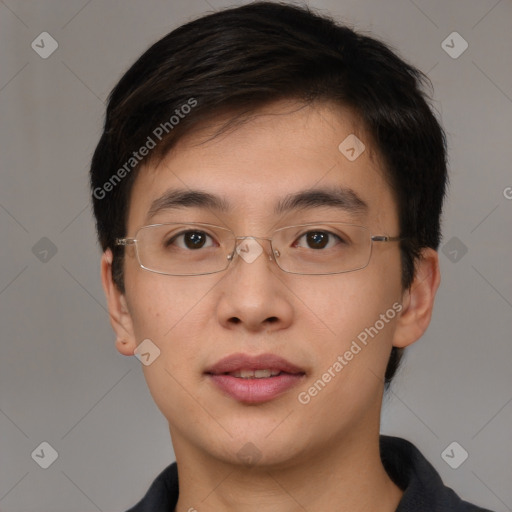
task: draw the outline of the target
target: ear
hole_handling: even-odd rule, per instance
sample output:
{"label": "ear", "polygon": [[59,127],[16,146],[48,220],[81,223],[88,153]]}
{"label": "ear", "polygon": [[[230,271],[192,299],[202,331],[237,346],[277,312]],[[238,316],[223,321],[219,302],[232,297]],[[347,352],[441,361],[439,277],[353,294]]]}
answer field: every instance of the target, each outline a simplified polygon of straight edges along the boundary
{"label": "ear", "polygon": [[393,346],[403,348],[413,343],[423,335],[427,328],[430,322],[436,293],[440,283],[440,275],[438,254],[434,249],[426,248],[422,252],[420,257],[416,263],[414,280],[408,290],[404,292],[402,300],[402,311],[398,319],[393,339]]}
{"label": "ear", "polygon": [[101,260],[101,276],[103,288],[106,296],[110,319],[110,321],[116,335],[116,348],[121,354],[133,356],[137,345],[135,339],[132,320],[125,297],[114,283],[112,277],[112,265],[113,257],[111,249],[107,249],[104,253]]}

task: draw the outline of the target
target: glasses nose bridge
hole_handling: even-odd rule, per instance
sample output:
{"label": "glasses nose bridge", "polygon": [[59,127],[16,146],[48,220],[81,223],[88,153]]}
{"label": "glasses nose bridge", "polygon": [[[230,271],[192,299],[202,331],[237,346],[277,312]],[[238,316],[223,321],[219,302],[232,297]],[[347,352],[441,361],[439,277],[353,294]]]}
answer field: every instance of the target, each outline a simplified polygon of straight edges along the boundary
{"label": "glasses nose bridge", "polygon": [[266,240],[270,242],[272,241],[272,238],[268,237],[259,237],[251,235],[247,235],[243,236],[236,236],[234,237],[236,241],[241,240],[249,239],[262,240]]}
{"label": "glasses nose bridge", "polygon": [[273,239],[272,237],[261,237],[250,235],[245,235],[243,236],[234,236],[234,245],[232,254],[227,258],[231,261],[233,259],[234,253],[238,253],[240,244],[242,242],[245,240],[253,240],[257,241],[262,240],[267,241],[270,247],[270,251],[265,251],[265,248],[262,248],[266,253],[270,262],[274,259],[274,248],[272,243]]}

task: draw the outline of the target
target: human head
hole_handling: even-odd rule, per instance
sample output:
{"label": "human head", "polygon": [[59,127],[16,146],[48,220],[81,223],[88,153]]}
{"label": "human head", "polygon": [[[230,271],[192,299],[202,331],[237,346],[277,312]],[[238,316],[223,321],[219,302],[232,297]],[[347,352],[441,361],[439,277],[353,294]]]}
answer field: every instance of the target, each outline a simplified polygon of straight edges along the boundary
{"label": "human head", "polygon": [[[120,290],[124,290],[123,262],[124,250],[114,244],[116,238],[125,236],[132,186],[143,163],[162,158],[188,133],[219,116],[229,114],[226,129],[240,123],[269,103],[282,99],[295,99],[308,105],[320,100],[335,103],[354,112],[384,165],[386,179],[394,194],[398,210],[401,241],[402,285],[405,290],[412,282],[416,262],[422,248],[437,249],[440,239],[440,218],[446,182],[446,155],[444,134],[429,106],[423,88],[429,81],[421,72],[403,61],[386,45],[305,8],[268,2],[258,2],[217,12],[181,26],[150,47],[125,74],[110,95],[104,129],[92,160],[91,185],[99,239],[103,249],[111,248],[113,255],[113,280]],[[386,381],[390,381],[399,364],[402,350],[394,347],[386,370]],[[156,143],[145,158],[134,157],[133,152],[148,146],[148,136]]]}

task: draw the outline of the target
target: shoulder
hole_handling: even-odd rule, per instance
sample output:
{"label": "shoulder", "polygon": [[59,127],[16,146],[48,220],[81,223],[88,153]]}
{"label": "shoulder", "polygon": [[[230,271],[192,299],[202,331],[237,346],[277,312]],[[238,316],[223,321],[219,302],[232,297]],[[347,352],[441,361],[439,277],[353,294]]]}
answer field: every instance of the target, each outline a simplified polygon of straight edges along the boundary
{"label": "shoulder", "polygon": [[179,489],[178,484],[177,464],[174,462],[162,471],[153,482],[144,497],[134,506],[126,512],[168,512],[174,510],[178,500],[178,493]]}
{"label": "shoulder", "polygon": [[380,436],[381,459],[385,468],[391,478],[404,492],[402,499],[396,512],[433,512],[492,512],[462,500],[452,489],[444,485],[439,475],[435,469],[412,443],[401,438],[388,436]]}

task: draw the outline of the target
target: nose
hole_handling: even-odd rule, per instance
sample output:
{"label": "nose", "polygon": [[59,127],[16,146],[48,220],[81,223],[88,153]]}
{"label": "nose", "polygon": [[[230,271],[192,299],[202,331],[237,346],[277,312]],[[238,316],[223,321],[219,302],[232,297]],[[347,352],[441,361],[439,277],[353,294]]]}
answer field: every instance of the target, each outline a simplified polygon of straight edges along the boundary
{"label": "nose", "polygon": [[220,299],[217,306],[218,321],[226,328],[233,329],[244,329],[254,332],[260,331],[279,330],[287,327],[293,321],[293,308],[287,289],[279,275],[279,268],[274,264],[270,240],[266,238],[248,236],[246,237],[237,237],[237,244],[230,260],[233,260],[226,276],[218,286],[222,288]]}

